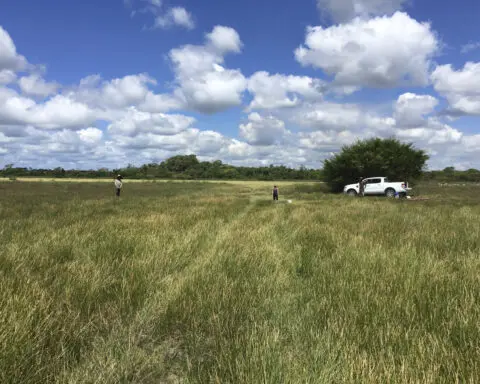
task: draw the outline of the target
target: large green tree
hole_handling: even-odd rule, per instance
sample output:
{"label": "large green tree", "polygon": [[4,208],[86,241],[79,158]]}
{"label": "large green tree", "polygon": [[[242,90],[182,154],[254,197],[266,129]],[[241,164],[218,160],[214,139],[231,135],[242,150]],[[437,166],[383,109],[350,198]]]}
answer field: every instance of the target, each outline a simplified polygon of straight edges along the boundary
{"label": "large green tree", "polygon": [[409,143],[403,143],[394,138],[386,139],[374,138],[369,140],[359,141],[352,145],[343,147],[340,153],[325,161],[323,171],[324,179],[329,185],[333,192],[339,192],[343,189],[344,185],[356,182],[361,177],[366,177],[383,176],[388,178],[393,181],[410,181],[420,177],[429,158],[425,151],[414,148],[413,144]]}
{"label": "large green tree", "polygon": [[166,160],[163,164],[168,171],[173,172],[180,173],[184,172],[188,169],[196,166],[200,163],[195,155],[177,155]]}

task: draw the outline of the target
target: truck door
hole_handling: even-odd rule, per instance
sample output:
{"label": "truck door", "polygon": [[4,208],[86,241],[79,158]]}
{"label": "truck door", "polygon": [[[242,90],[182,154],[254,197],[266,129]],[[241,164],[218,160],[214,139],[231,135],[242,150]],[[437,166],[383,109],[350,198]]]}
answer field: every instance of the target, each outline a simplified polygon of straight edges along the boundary
{"label": "truck door", "polygon": [[373,178],[371,179],[367,179],[367,183],[365,189],[365,194],[368,195],[372,195],[383,194],[382,187],[382,183],[380,178]]}

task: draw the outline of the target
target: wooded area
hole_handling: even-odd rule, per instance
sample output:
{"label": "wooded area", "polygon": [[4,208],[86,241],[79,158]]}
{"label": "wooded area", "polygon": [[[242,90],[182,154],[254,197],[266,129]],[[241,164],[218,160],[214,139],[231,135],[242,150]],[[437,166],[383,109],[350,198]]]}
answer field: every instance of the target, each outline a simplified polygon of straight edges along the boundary
{"label": "wooded area", "polygon": [[[66,170],[62,168],[48,169],[39,169],[16,167],[11,163],[0,170],[0,177],[14,178],[19,177],[77,178],[108,178],[120,173],[126,178],[137,179],[184,179],[251,180],[323,180],[323,173],[321,169],[317,170],[304,168],[294,169],[283,166],[249,167],[237,167],[225,164],[220,161],[208,162],[199,162],[194,154],[189,156],[176,156],[158,164],[152,163],[137,167],[130,165],[124,168],[111,170],[106,168],[101,168],[97,170]],[[443,182],[480,182],[480,171],[476,169],[471,169],[464,171],[457,170],[453,167],[449,167],[442,170],[434,170],[423,172],[422,179]]]}
{"label": "wooded area", "polygon": [[120,174],[126,179],[170,179],[191,180],[195,179],[202,180],[299,180],[320,180],[322,175],[320,170],[310,169],[303,167],[299,169],[294,169],[283,166],[247,167],[237,167],[225,164],[218,160],[213,162],[200,162],[195,155],[178,155],[159,163],[151,163],[137,167],[132,165],[119,169],[112,169],[103,168],[96,170],[66,170],[62,168],[46,169],[19,168],[10,163],[0,171],[0,177],[42,177],[65,178],[103,178],[112,177]]}

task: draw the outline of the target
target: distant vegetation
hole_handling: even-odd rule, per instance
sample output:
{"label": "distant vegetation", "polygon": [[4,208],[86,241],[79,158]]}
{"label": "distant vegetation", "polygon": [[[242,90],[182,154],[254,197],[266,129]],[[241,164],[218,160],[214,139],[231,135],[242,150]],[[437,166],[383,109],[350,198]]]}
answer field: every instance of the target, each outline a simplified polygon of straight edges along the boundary
{"label": "distant vegetation", "polygon": [[[237,167],[225,164],[218,160],[213,162],[200,162],[195,155],[183,156],[179,155],[159,163],[146,164],[138,167],[132,165],[119,169],[113,169],[101,168],[97,170],[66,170],[62,168],[48,169],[39,169],[16,167],[11,163],[0,170],[0,177],[15,179],[17,177],[73,178],[110,178],[119,173],[127,179],[164,179],[197,180],[269,180],[273,181],[286,180],[307,180],[328,181],[329,177],[325,169],[308,169],[304,167],[294,169],[283,166],[245,167]],[[480,171],[476,169],[471,169],[464,171],[457,170],[453,167],[449,167],[442,170],[423,171],[422,177],[418,175],[414,178],[427,181],[450,182],[448,183],[480,182]],[[355,181],[361,176],[367,177],[372,176],[389,176],[391,171],[379,169],[371,170],[366,170],[360,175],[357,170],[351,171],[344,175],[340,184],[345,182],[350,183]]]}
{"label": "distant vegetation", "polygon": [[304,168],[294,169],[283,166],[245,167],[237,167],[225,164],[218,160],[213,162],[200,162],[195,155],[178,155],[159,163],[151,163],[136,167],[130,164],[125,168],[110,170],[106,168],[95,170],[66,170],[62,168],[46,169],[19,168],[10,163],[0,171],[0,177],[18,177],[81,178],[102,178],[111,177],[119,173],[127,179],[161,179],[234,180],[320,180],[322,176],[320,170]]}

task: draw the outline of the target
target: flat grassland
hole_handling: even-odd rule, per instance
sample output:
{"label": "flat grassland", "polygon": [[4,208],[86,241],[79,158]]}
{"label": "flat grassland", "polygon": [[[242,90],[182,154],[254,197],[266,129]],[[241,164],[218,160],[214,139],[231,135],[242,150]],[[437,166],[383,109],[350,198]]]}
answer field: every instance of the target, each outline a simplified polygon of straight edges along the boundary
{"label": "flat grassland", "polygon": [[376,198],[357,199],[323,193],[321,183],[280,183],[280,198],[293,200],[292,204],[270,202],[271,183],[179,183],[126,183],[119,202],[113,196],[113,183],[0,182],[0,383],[454,383],[480,383],[480,190],[479,186],[452,187],[420,186],[417,191],[431,200],[405,201]]}

